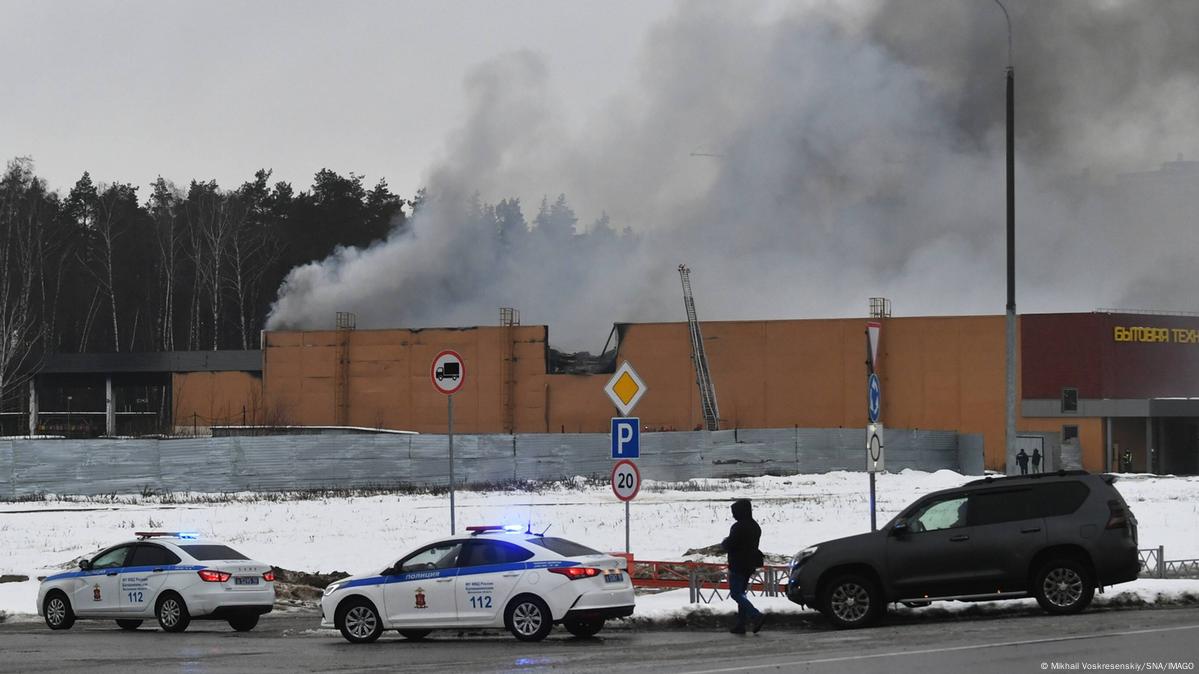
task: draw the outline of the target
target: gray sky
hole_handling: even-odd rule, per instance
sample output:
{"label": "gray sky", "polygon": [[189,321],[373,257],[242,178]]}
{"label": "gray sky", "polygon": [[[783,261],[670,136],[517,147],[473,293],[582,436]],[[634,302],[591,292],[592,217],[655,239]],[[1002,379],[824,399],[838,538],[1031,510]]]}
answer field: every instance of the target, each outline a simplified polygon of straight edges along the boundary
{"label": "gray sky", "polygon": [[65,190],[87,169],[97,181],[126,181],[145,186],[159,174],[177,182],[214,178],[224,187],[235,187],[261,167],[274,168],[275,176],[302,188],[321,167],[385,178],[401,196],[410,197],[445,146],[448,131],[459,122],[464,110],[463,78],[472,67],[506,52],[526,48],[545,54],[550,78],[564,105],[581,112],[603,101],[628,77],[649,25],[671,11],[667,0],[451,2],[418,1],[354,2],[145,2],[0,0],[0,88],[8,102],[0,107],[0,155],[31,157],[52,188]]}

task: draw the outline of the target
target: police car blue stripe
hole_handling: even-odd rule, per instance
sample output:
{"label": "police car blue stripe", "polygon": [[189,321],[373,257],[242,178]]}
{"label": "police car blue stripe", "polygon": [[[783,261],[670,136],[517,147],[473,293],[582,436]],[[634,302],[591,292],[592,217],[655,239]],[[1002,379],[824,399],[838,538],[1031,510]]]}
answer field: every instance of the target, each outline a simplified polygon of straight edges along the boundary
{"label": "police car blue stripe", "polygon": [[508,571],[547,568],[558,568],[576,566],[581,563],[572,561],[535,561],[454,568],[424,571],[387,576],[375,576],[347,581],[339,586],[339,590],[355,587],[387,584],[455,576],[458,577]]}
{"label": "police car blue stripe", "polygon": [[131,573],[138,573],[153,572],[156,568],[165,571],[197,571],[207,568],[206,566],[192,565],[167,565],[163,566],[152,566],[122,567],[84,570],[61,573],[46,577],[43,582],[64,579],[105,575],[115,571],[117,575]]}

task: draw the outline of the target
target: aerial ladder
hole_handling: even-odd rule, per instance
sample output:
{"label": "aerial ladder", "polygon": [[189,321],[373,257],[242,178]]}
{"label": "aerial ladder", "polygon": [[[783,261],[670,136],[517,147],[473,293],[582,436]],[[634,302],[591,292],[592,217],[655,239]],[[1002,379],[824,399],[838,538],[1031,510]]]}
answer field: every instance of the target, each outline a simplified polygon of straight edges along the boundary
{"label": "aerial ladder", "polygon": [[679,264],[678,269],[680,274],[689,329],[692,351],[692,357],[700,396],[701,408],[707,431],[719,430],[719,412],[715,390],[711,379],[708,362],[697,317],[689,276],[691,272],[685,264]]}

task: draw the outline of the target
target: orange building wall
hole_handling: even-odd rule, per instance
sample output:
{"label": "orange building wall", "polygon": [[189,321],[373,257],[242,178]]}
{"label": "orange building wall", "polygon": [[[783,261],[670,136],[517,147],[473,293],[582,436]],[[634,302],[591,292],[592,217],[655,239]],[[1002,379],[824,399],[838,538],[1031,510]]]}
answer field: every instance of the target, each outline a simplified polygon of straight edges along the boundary
{"label": "orange building wall", "polygon": [[[349,425],[445,433],[446,399],[429,382],[429,367],[439,350],[453,348],[463,355],[467,371],[466,383],[454,399],[456,433],[504,433],[504,365],[510,337],[514,342],[512,402],[515,432],[606,432],[615,410],[602,390],[611,375],[570,375],[546,373],[546,326],[520,326],[510,329],[496,326],[465,329],[367,330],[349,332]],[[866,424],[865,319],[706,322],[701,325],[724,428],[862,427]],[[882,423],[897,428],[956,431],[983,434],[987,468],[1003,469],[1005,317],[999,316],[884,318],[877,365],[883,392]],[[702,423],[686,323],[644,323],[623,325],[618,361],[629,360],[649,389],[633,413],[650,429],[692,430]],[[264,348],[265,396],[291,424],[333,424],[339,334],[334,331],[266,333]],[[1103,469],[1103,427],[1099,419],[1070,419],[1078,425],[1087,469]],[[1061,431],[1062,419],[1018,419],[1018,431]]]}
{"label": "orange building wall", "polygon": [[[701,325],[724,427],[857,427],[866,425],[865,319],[833,319],[825,320],[714,322]],[[999,468],[1003,466],[1005,320],[1004,316],[884,318],[876,366],[883,392],[882,423],[899,428],[950,430],[983,434],[987,467]],[[693,428],[702,422],[686,323],[630,324],[621,343],[621,357],[630,361],[650,389],[636,410],[644,425]]]}
{"label": "orange building wall", "polygon": [[[503,432],[504,418],[504,363],[508,356],[507,337],[512,337],[513,407],[517,431],[545,432],[544,393],[535,383],[545,376],[545,326],[517,326],[508,331],[501,327],[488,328],[405,330],[357,330],[348,332],[348,425],[437,433],[446,431],[448,423],[447,397],[433,388],[429,369],[438,352],[449,348],[461,354],[466,372],[464,385],[454,396],[455,431],[463,433]],[[264,385],[266,394],[287,422],[306,425],[331,425],[337,423],[336,394],[340,338],[338,331],[267,332],[264,345]]]}
{"label": "orange building wall", "polygon": [[176,426],[183,427],[208,427],[214,425],[238,425],[243,423],[243,419],[249,424],[261,417],[263,407],[262,378],[246,372],[226,371],[176,373],[172,375],[172,408]]}

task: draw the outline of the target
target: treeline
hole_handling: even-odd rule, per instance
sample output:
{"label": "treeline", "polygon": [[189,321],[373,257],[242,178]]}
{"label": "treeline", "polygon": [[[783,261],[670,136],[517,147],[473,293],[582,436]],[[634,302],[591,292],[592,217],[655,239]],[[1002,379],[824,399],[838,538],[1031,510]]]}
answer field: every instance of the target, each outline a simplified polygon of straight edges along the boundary
{"label": "treeline", "polygon": [[308,190],[297,191],[287,182],[271,182],[271,171],[261,170],[237,188],[227,189],[212,181],[192,181],[184,189],[160,177],[144,197],[137,186],[125,183],[98,184],[85,172],[65,196],[49,190],[28,158],[10,161],[0,181],[0,399],[9,398],[45,353],[236,349],[259,348],[260,331],[280,283],[293,267],[324,258],[340,246],[366,246],[407,225],[404,201],[381,180],[368,189],[359,175],[320,170]]}

